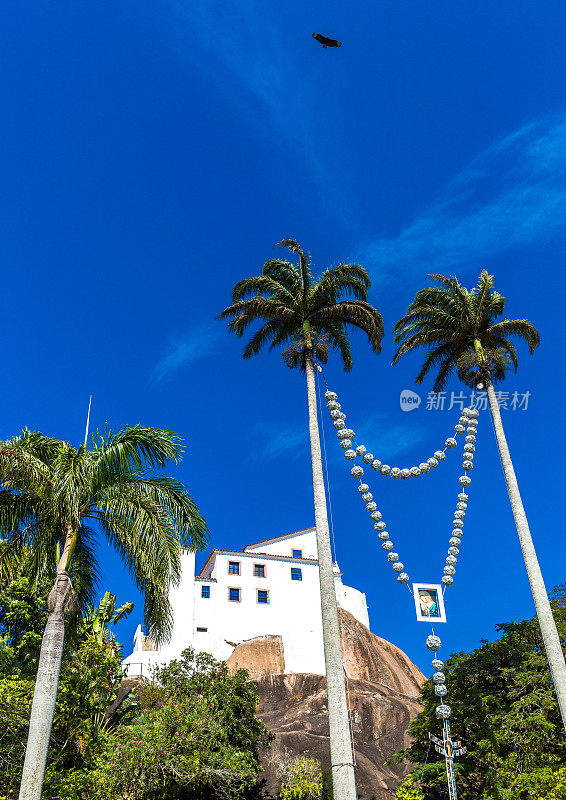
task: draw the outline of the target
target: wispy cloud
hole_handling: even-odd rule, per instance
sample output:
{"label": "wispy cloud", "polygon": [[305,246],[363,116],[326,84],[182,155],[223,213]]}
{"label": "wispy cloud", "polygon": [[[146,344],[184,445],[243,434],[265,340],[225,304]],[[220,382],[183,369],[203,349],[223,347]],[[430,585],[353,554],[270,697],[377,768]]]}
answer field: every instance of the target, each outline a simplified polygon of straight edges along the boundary
{"label": "wispy cloud", "polygon": [[447,186],[436,202],[426,209],[395,238],[375,240],[363,249],[362,262],[374,267],[376,279],[386,279],[401,269],[406,273],[482,266],[491,258],[511,248],[555,235],[564,228],[566,213],[566,113],[559,117],[545,118],[524,126],[512,134],[496,142],[474,159],[472,163]]}
{"label": "wispy cloud", "polygon": [[374,413],[356,429],[356,442],[364,444],[368,450],[372,452],[383,461],[397,458],[423,440],[425,436],[424,431],[419,428],[412,419],[408,424],[400,423],[392,423],[384,414]]}
{"label": "wispy cloud", "polygon": [[252,432],[252,436],[255,443],[253,453],[254,459],[266,461],[272,460],[283,455],[288,455],[290,451],[294,451],[295,456],[304,453],[304,448],[308,446],[308,432],[305,424],[299,425],[291,425],[265,421],[257,423]]}
{"label": "wispy cloud", "polygon": [[[246,92],[268,110],[272,123],[286,139],[298,148],[315,174],[322,179],[324,169],[313,139],[312,109],[314,92],[313,87],[281,42],[294,27],[285,4],[266,3],[259,0],[243,0],[237,3],[212,3],[208,0],[166,0],[168,6],[174,9],[181,23],[176,31],[179,57],[206,69],[210,60],[214,62],[217,74],[221,77],[223,72],[235,78]],[[236,101],[241,104],[242,98],[240,93]]]}
{"label": "wispy cloud", "polygon": [[152,375],[152,382],[157,383],[168,381],[177,370],[188,367],[197,360],[205,357],[215,350],[222,338],[222,332],[218,330],[217,326],[209,325],[203,325],[190,330],[180,339],[171,339],[167,353],[161,358],[155,366]]}

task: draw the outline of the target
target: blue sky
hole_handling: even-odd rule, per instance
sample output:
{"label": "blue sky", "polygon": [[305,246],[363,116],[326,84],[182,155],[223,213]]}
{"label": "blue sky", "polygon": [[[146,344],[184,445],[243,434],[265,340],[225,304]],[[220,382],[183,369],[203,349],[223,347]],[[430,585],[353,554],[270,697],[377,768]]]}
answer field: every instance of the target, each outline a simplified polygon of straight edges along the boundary
{"label": "blue sky", "polygon": [[[431,271],[449,271],[471,286],[483,267],[493,273],[512,317],[529,317],[540,329],[543,344],[533,358],[523,350],[520,369],[504,389],[531,393],[527,411],[504,411],[504,422],[547,587],[563,582],[566,548],[550,498],[556,490],[564,385],[561,367],[566,201],[566,96],[563,47],[564,3],[400,0],[347,5],[335,2],[287,3],[105,0],[52,4],[24,0],[0,10],[2,140],[2,237],[3,291],[0,295],[5,389],[1,396],[0,436],[9,437],[25,426],[80,443],[90,393],[93,427],[144,423],[176,430],[187,440],[187,452],[174,474],[188,484],[210,526],[214,546],[231,548],[312,525],[313,515],[304,381],[271,352],[244,363],[239,343],[213,318],[228,303],[231,286],[243,276],[258,273],[279,239],[292,235],[312,254],[315,269],[343,260],[359,260],[374,280],[370,298],[383,314],[387,332],[382,355],[375,357],[361,338],[354,337],[355,369],[346,376],[334,359],[326,375],[369,449],[392,464],[410,467],[440,447],[455,423],[455,411],[426,411],[426,383],[420,408],[407,415],[399,407],[399,392],[412,386],[420,359],[410,358],[393,369],[391,328]],[[532,616],[533,609],[489,418],[482,413],[464,544],[448,602],[443,653],[473,648],[501,621]],[[325,419],[337,555],[346,582],[367,592],[373,631],[401,647],[427,672],[426,627],[417,625],[409,600],[387,566],[331,430]],[[374,478],[374,492],[412,579],[427,581],[440,579],[458,484],[458,459],[453,455],[433,475],[409,483]],[[139,598],[112,551],[101,545],[105,585],[122,601]],[[140,603],[118,630],[127,650],[141,613]],[[323,50],[310,36],[316,30],[343,40],[340,50]]]}

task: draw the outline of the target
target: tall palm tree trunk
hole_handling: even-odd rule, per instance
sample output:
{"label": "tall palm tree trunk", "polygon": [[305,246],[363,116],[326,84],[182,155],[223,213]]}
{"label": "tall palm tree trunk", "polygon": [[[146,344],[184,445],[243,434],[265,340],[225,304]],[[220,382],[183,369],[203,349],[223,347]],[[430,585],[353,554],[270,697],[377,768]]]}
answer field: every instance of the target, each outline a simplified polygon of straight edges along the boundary
{"label": "tall palm tree trunk", "polygon": [[65,633],[65,615],[75,600],[69,574],[64,569],[72,552],[72,546],[68,532],[67,540],[57,573],[56,579],[48,597],[47,605],[49,614],[42,640],[39,663],[34,691],[25,759],[20,787],[19,800],[40,800],[57,693]]}
{"label": "tall palm tree trunk", "polygon": [[541,632],[554,684],[563,723],[566,729],[566,664],[551,607],[529,528],[503,427],[497,398],[492,384],[488,383],[487,390],[499,451],[516,526],[534,601]]}
{"label": "tall palm tree trunk", "polygon": [[315,514],[320,586],[323,637],[326,672],[330,734],[330,744],[334,797],[338,800],[356,800],[357,796],[354,771],[352,745],[350,735],[349,720],[335,586],[326,503],[318,423],[314,364],[311,355],[306,356],[306,373]]}

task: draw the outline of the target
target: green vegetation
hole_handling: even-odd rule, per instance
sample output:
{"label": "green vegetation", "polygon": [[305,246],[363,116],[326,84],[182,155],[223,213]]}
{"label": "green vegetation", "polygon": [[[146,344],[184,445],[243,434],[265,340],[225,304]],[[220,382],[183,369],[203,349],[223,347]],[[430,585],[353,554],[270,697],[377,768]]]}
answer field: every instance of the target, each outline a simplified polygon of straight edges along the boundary
{"label": "green vegetation", "polygon": [[[564,800],[566,796],[566,737],[546,659],[538,623],[536,618],[518,623],[507,623],[497,626],[502,636],[494,642],[485,642],[475,652],[454,654],[445,664],[452,708],[451,727],[453,735],[463,741],[469,752],[455,761],[459,800]],[[425,800],[436,800],[447,796],[444,760],[429,746],[428,731],[439,734],[442,729],[434,710],[438,702],[431,682],[427,682],[421,691],[425,708],[411,724],[409,730],[414,740],[413,745],[401,754],[417,765],[397,794],[399,800],[418,800],[420,790]],[[566,588],[562,585],[554,592],[551,603],[562,644],[566,643]]]}
{"label": "green vegetation", "polygon": [[183,449],[179,437],[166,430],[136,426],[93,435],[91,448],[85,443],[78,449],[69,443],[25,429],[20,436],[0,442],[0,532],[14,551],[12,569],[25,547],[27,556],[26,574],[36,581],[56,575],[47,603],[47,614],[31,710],[27,747],[21,783],[21,800],[40,800],[65,637],[66,617],[78,604],[92,603],[98,575],[93,524],[117,552],[145,599],[144,616],[147,632],[157,641],[170,632],[172,623],[168,595],[170,586],[179,580],[181,547],[200,548],[206,542],[207,528],[194,501],[182,483],[153,471],[162,469],[171,461],[178,462]]}
{"label": "green vegetation", "polygon": [[[131,602],[115,609],[115,597],[107,592],[96,609],[91,606],[71,630],[65,645],[42,796],[47,800],[169,800],[224,799],[237,800],[248,796],[259,774],[258,747],[268,746],[272,737],[254,714],[257,698],[244,670],[230,676],[225,665],[206,655],[186,650],[180,660],[157,672],[151,684],[118,693],[123,677],[120,648],[108,627],[133,609]],[[0,800],[16,800],[18,793],[42,631],[47,615],[48,580],[39,586],[22,576],[3,584],[0,603]]]}

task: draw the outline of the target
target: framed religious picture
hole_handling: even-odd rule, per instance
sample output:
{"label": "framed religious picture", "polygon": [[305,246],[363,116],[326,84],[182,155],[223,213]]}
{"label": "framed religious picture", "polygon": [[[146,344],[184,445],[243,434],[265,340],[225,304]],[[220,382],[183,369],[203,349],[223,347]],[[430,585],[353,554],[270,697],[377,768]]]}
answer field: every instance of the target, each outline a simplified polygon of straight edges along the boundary
{"label": "framed religious picture", "polygon": [[446,616],[443,598],[442,586],[438,584],[418,583],[412,583],[417,617],[417,620],[431,623],[440,622],[446,622]]}

